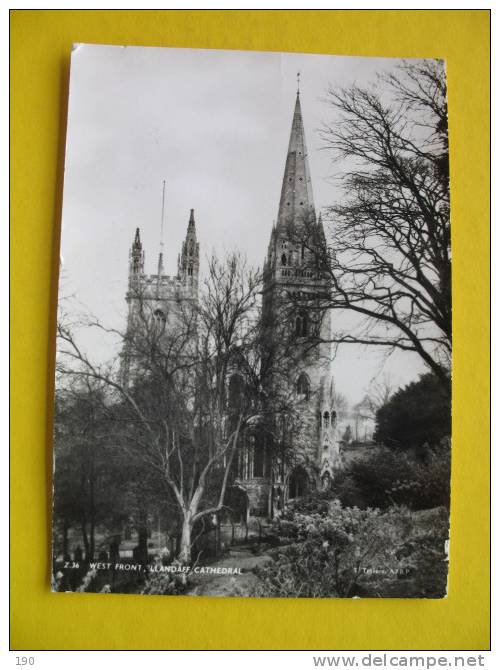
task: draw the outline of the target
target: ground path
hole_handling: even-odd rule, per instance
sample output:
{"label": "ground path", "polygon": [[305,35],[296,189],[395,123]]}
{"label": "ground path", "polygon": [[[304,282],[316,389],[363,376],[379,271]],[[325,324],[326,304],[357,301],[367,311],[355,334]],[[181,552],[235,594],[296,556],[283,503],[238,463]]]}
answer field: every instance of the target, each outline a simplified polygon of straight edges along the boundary
{"label": "ground path", "polygon": [[192,586],[189,591],[189,595],[220,596],[245,596],[251,594],[260,581],[253,571],[256,567],[265,565],[272,559],[266,554],[257,555],[252,552],[250,546],[231,547],[228,554],[218,561],[213,563],[210,567],[241,568],[241,575],[202,574],[191,574],[190,579]]}

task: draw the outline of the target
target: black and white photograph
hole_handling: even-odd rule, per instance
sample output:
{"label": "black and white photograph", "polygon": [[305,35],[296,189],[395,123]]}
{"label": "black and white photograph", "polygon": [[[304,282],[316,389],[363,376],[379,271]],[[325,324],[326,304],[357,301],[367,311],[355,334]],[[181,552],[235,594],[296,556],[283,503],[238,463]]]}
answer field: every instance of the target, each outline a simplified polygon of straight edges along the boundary
{"label": "black and white photograph", "polygon": [[52,591],[61,592],[277,598],[445,598],[448,590],[451,429],[451,246],[446,68],[444,60],[353,57],[284,53],[75,44],[72,50],[65,159],[58,300],[53,475]]}

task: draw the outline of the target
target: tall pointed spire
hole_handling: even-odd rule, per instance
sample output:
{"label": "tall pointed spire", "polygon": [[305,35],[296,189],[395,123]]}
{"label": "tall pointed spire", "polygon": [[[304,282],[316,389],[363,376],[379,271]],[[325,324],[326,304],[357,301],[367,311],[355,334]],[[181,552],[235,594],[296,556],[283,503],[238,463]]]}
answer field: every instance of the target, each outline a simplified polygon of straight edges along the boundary
{"label": "tall pointed spire", "polygon": [[181,253],[178,259],[178,276],[184,283],[197,284],[198,280],[199,266],[199,243],[197,242],[196,229],[194,214],[194,209],[191,208],[185,241],[182,244],[182,248]]}
{"label": "tall pointed spire", "polygon": [[142,243],[140,237],[140,231],[138,227],[136,229],[134,240],[129,255],[129,279],[136,278],[143,274],[144,270],[144,253]]}
{"label": "tall pointed spire", "polygon": [[134,244],[133,245],[135,249],[143,250],[142,249],[142,244],[140,238],[140,230],[138,226],[136,229],[134,240]]}
{"label": "tall pointed spire", "polygon": [[196,236],[196,231],[194,213],[194,209],[190,209],[190,215],[188,225],[188,233],[191,233],[190,232]]}
{"label": "tall pointed spire", "polygon": [[299,227],[314,218],[314,205],[312,189],[300,100],[300,92],[298,88],[293,117],[282,187],[277,222],[277,228],[280,232],[289,231],[295,227]]}

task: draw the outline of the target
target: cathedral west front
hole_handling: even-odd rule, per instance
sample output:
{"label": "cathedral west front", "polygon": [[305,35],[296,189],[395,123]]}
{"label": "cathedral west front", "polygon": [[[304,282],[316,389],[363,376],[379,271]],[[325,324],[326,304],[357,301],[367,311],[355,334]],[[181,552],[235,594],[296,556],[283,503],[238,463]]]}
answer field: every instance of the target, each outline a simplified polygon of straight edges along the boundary
{"label": "cathedral west front", "polygon": [[[293,400],[295,414],[301,419],[292,432],[285,419],[276,428],[274,439],[286,446],[287,458],[280,458],[276,445],[271,449],[268,435],[257,430],[250,433],[243,448],[239,450],[232,471],[231,487],[245,497],[248,513],[255,516],[270,517],[289,500],[300,497],[312,490],[328,488],[335,473],[341,466],[330,340],[331,316],[330,311],[321,309],[321,296],[331,293],[329,278],[315,267],[313,241],[324,242],[323,224],[315,209],[299,92],[297,90],[276,223],[272,226],[263,273],[262,308],[262,327],[266,329],[266,339],[273,344],[274,355],[286,359],[286,375],[268,380],[270,396],[274,385],[280,385]],[[148,302],[155,319],[165,327],[183,305],[197,306],[199,285],[199,244],[197,240],[194,213],[191,209],[184,241],[178,258],[177,276],[164,275],[162,252],[159,257],[157,274],[149,275],[144,274],[144,253],[138,228],[130,251],[127,329],[135,329],[138,320],[137,292]],[[241,373],[235,370],[228,379],[228,397],[244,383]],[[122,355],[124,375],[129,375],[134,366],[126,347]],[[314,347],[310,339],[314,333]],[[284,338],[283,327],[288,332]]]}

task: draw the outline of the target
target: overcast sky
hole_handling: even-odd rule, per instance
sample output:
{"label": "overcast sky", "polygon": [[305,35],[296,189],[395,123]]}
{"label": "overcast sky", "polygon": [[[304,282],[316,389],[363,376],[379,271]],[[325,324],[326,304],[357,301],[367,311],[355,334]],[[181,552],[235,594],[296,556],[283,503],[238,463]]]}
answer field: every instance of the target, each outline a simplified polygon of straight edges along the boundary
{"label": "overcast sky", "polygon": [[[251,264],[262,265],[272,226],[277,212],[297,85],[296,72],[301,71],[301,99],[316,210],[332,204],[342,195],[330,182],[335,170],[316,132],[322,121],[332,119],[333,111],[323,100],[329,85],[374,84],[376,72],[393,69],[397,60],[253,52],[78,45],[72,53],[63,210],[61,295],[75,295],[80,310],[90,312],[112,327],[122,328],[125,322],[128,255],[136,227],[140,227],[146,254],[146,273],[156,272],[160,238],[162,182],[166,181],[165,226],[165,273],[175,275],[177,255],[186,231],[190,208],[194,208],[201,256],[238,247],[245,251]],[[359,347],[341,348],[333,367],[337,389],[354,402],[360,400],[372,377],[383,371],[390,372],[401,385],[414,378],[424,369],[415,355],[395,354],[386,361],[382,352]],[[113,354],[113,343],[96,333],[80,332],[80,340],[90,355],[102,361]]]}

